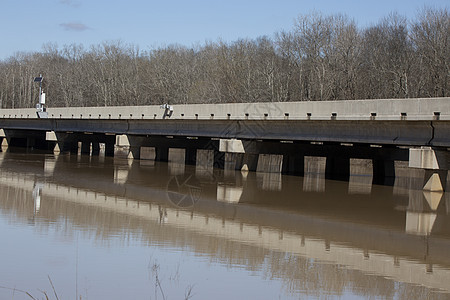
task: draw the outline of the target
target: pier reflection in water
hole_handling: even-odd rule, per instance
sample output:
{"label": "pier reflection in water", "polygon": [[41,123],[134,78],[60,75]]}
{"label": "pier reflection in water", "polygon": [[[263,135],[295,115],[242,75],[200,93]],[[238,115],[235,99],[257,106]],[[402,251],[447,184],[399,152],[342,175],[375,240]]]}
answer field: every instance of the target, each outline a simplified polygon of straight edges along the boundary
{"label": "pier reflection in water", "polygon": [[268,173],[246,173],[189,166],[176,162],[132,161],[101,157],[67,156],[56,157],[33,154],[0,153],[0,229],[3,245],[0,251],[0,299],[28,299],[27,295],[11,289],[15,288],[40,296],[40,290],[53,294],[48,275],[52,281],[60,299],[87,299],[162,298],[161,289],[169,299],[185,299],[191,287],[193,299],[289,299],[325,297],[383,297],[404,299],[447,298],[450,294],[450,194],[422,192],[421,174],[397,164],[394,186],[371,185],[371,164],[360,160],[352,161],[351,176],[348,182],[324,180],[322,160],[312,158],[305,163],[305,178]]}

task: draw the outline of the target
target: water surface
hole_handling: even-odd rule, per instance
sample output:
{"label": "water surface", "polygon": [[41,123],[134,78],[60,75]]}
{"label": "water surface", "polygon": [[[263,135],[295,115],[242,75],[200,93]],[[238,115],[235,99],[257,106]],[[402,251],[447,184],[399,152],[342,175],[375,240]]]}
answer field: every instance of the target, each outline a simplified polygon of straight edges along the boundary
{"label": "water surface", "polygon": [[244,173],[227,170],[206,169],[172,163],[121,160],[105,157],[43,155],[43,154],[0,153],[0,266],[0,299],[31,299],[25,292],[38,299],[81,299],[263,299],[333,299],[338,298],[447,299],[450,295],[450,197],[448,193],[423,193],[421,173],[398,165],[394,186],[372,185],[370,164],[364,161],[353,161],[349,182],[324,180],[322,160],[307,160],[305,178],[266,173]]}

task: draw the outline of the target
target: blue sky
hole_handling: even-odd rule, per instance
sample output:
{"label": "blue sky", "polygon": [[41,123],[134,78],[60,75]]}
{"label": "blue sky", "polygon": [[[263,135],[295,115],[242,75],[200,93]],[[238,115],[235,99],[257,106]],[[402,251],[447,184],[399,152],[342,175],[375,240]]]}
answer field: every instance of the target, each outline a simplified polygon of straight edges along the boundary
{"label": "blue sky", "polygon": [[20,51],[41,51],[44,43],[54,43],[60,47],[66,44],[82,44],[87,47],[107,41],[119,40],[126,44],[136,44],[143,50],[175,43],[190,46],[207,41],[215,41],[219,40],[232,41],[242,38],[254,38],[264,35],[272,37],[276,31],[292,29],[295,18],[302,14],[307,14],[315,10],[326,14],[343,13],[356,20],[360,28],[377,23],[381,18],[394,11],[412,19],[424,5],[441,8],[450,6],[450,0],[376,0],[371,1],[359,0],[231,0],[216,1],[198,0],[183,1],[179,0],[58,0],[1,0],[0,35],[2,42],[0,48],[0,60],[5,59]]}

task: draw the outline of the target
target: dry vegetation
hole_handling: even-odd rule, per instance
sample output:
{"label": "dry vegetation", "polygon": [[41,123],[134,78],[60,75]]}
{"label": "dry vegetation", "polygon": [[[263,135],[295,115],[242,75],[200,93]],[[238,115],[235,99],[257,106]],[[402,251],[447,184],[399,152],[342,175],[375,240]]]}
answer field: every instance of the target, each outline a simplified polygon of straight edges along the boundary
{"label": "dry vegetation", "polygon": [[341,15],[325,16],[319,13],[299,17],[290,31],[278,32],[271,38],[244,39],[229,43],[220,41],[207,43],[193,47],[173,45],[142,52],[138,47],[117,42],[106,42],[86,49],[81,45],[66,45],[60,48],[52,44],[44,45],[42,52],[32,53],[18,53],[0,63],[0,108],[33,107],[37,100],[37,85],[33,81],[33,77],[43,74],[45,78],[44,86],[51,106],[95,106],[200,103],[248,102],[396,98],[437,97],[449,96],[450,19],[448,10],[424,8],[413,21],[396,14],[391,14],[372,26],[360,29],[353,20]]}

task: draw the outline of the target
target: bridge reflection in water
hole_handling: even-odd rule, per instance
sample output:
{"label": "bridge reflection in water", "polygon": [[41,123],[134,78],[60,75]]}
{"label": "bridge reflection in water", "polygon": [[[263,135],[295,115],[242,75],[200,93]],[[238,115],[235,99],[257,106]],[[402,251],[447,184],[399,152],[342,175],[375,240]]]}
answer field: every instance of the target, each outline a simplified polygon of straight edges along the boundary
{"label": "bridge reflection in water", "polygon": [[294,177],[273,173],[248,173],[189,166],[175,162],[133,161],[101,157],[67,156],[48,156],[1,153],[0,180],[0,210],[2,215],[11,215],[15,222],[35,222],[49,226],[64,220],[61,230],[72,231],[82,228],[85,234],[106,241],[112,236],[121,237],[126,244],[130,233],[146,244],[190,250],[232,267],[243,267],[248,270],[262,272],[264,277],[281,279],[291,295],[304,294],[316,296],[324,292],[333,295],[341,295],[349,289],[362,296],[410,298],[428,296],[443,297],[450,295],[450,195],[422,191],[422,175],[419,170],[403,169],[401,165],[397,166],[394,186],[372,185],[370,161],[353,160],[349,182],[325,180],[323,175],[324,161],[314,158],[306,160],[305,177]]}

